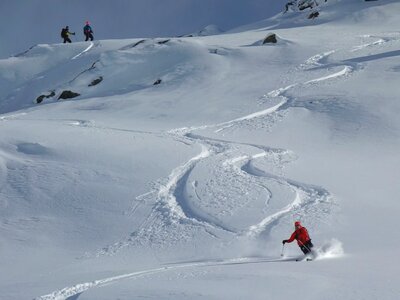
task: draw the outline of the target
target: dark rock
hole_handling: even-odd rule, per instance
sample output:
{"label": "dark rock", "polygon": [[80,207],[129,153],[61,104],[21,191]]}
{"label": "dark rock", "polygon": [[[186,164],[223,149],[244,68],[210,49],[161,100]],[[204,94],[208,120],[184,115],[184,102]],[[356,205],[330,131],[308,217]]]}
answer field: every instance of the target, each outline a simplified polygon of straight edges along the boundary
{"label": "dark rock", "polygon": [[35,46],[31,46],[30,48],[23,52],[18,54],[14,55],[14,57],[19,57],[23,56],[29,52],[38,45],[33,45]]}
{"label": "dark rock", "polygon": [[158,85],[163,81],[161,79],[157,79],[153,84],[154,85]]}
{"label": "dark rock", "polygon": [[143,39],[135,43],[130,47],[133,48],[145,42],[147,40]]}
{"label": "dark rock", "polygon": [[314,19],[318,17],[319,16],[319,12],[315,11],[317,12],[312,12],[308,17],[308,19]]}
{"label": "dark rock", "polygon": [[103,81],[103,77],[101,76],[99,77],[94,80],[88,85],[89,87],[94,86],[98,84]]}
{"label": "dark rock", "polygon": [[285,13],[288,12],[290,6],[293,6],[297,3],[294,1],[289,1],[291,2],[287,2],[285,5],[285,12],[284,10]]}
{"label": "dark rock", "polygon": [[169,42],[171,40],[169,39],[160,41],[156,42],[159,44],[165,44]]}
{"label": "dark rock", "polygon": [[277,43],[277,39],[276,34],[272,33],[268,35],[266,35],[268,36],[264,39],[262,44],[265,45],[263,44],[270,43]]}
{"label": "dark rock", "polygon": [[298,7],[300,11],[304,10],[308,8],[313,8],[316,4],[317,3],[313,0],[303,0],[298,3]]}
{"label": "dark rock", "polygon": [[41,103],[44,99],[53,97],[55,96],[55,92],[54,90],[49,93],[51,94],[45,95],[44,94],[39,96],[38,98],[37,96],[36,103],[40,104],[38,103]]}
{"label": "dark rock", "polygon": [[121,51],[130,50],[128,49],[134,48],[143,43],[146,42],[146,39],[141,39],[143,40],[140,40],[132,44],[130,44],[119,49]]}
{"label": "dark rock", "polygon": [[58,99],[69,99],[74,98],[80,96],[80,95],[81,94],[77,93],[67,90],[66,90],[62,92]]}

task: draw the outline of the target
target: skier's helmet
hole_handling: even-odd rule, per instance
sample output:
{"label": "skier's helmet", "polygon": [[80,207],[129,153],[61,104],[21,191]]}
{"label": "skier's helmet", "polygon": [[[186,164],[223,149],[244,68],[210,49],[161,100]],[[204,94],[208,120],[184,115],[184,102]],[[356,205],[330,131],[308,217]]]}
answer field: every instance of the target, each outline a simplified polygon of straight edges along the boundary
{"label": "skier's helmet", "polygon": [[86,21],[85,24],[88,25],[90,24],[89,21]]}
{"label": "skier's helmet", "polygon": [[300,221],[297,221],[294,223],[295,227],[300,227],[301,225]]}

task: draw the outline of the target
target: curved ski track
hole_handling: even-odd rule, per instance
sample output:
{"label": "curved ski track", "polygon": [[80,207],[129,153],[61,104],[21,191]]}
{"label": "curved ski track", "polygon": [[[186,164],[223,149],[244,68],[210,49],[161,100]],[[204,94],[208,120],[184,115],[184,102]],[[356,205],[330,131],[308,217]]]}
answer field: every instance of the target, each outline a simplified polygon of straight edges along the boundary
{"label": "curved ski track", "polygon": [[[72,60],[74,60],[85,54],[85,53],[89,51],[95,46],[94,42],[90,42],[90,45],[84,50],[78,54],[73,57]],[[99,46],[99,43],[98,44]]]}
{"label": "curved ski track", "polygon": [[[286,95],[287,91],[297,87],[304,87],[343,77],[348,76],[354,71],[354,67],[349,65],[343,65],[341,70],[328,75],[303,82],[289,85],[270,92],[264,97],[273,101],[276,105],[252,114],[222,123],[198,127],[174,129],[168,132],[173,138],[184,141],[189,144],[200,144],[203,150],[200,154],[172,172],[166,185],[160,188],[156,210],[166,217],[166,222],[180,222],[193,225],[225,230],[236,235],[245,235],[256,236],[264,232],[269,227],[277,223],[279,219],[290,213],[298,214],[307,207],[329,202],[331,197],[325,189],[318,187],[300,183],[259,170],[251,165],[254,160],[270,158],[277,154],[284,155],[291,152],[283,149],[271,149],[261,145],[247,144],[210,138],[194,134],[194,132],[212,128],[217,133],[234,126],[239,126],[244,122],[255,122],[259,119],[281,110],[286,110],[290,108],[290,97]],[[262,151],[256,155],[245,155],[241,157],[232,157],[231,162],[235,164],[241,164],[240,168],[236,168],[236,172],[241,172],[241,176],[264,178],[278,182],[287,186],[294,191],[296,196],[292,203],[273,215],[267,216],[260,222],[251,226],[245,231],[235,231],[222,224],[217,225],[215,219],[200,217],[193,211],[185,198],[179,193],[181,197],[177,198],[178,191],[189,185],[188,180],[190,174],[199,162],[224,155],[232,155],[239,146],[243,151],[243,145]],[[302,67],[312,67],[336,51],[330,51],[309,59]],[[215,167],[222,166],[223,162]]]}
{"label": "curved ski track", "polygon": [[245,257],[238,258],[221,260],[210,260],[197,262],[177,263],[170,264],[163,267],[156,268],[134,272],[112,277],[105,278],[75,285],[70,287],[67,287],[55,292],[35,298],[34,300],[67,300],[84,292],[92,288],[105,286],[126,279],[135,279],[156,274],[182,269],[205,267],[225,266],[232,265],[248,264],[269,263],[273,263],[295,261],[296,257],[279,258]]}
{"label": "curved ski track", "polygon": [[[95,255],[113,255],[123,248],[138,243],[142,244],[148,241],[161,240],[166,243],[176,241],[176,237],[166,232],[173,230],[168,227],[173,226],[175,230],[181,225],[188,227],[199,227],[214,237],[218,237],[218,232],[222,231],[234,238],[240,236],[256,237],[267,233],[283,218],[289,215],[304,216],[306,211],[317,210],[319,205],[324,212],[332,199],[329,192],[322,188],[293,181],[287,178],[262,171],[253,166],[253,161],[264,159],[273,161],[277,169],[283,169],[282,161],[276,159],[277,155],[287,158],[282,159],[287,163],[293,160],[291,152],[284,149],[274,149],[259,145],[241,143],[233,141],[219,140],[193,133],[211,128],[215,133],[219,133],[228,128],[232,129],[236,127],[247,126],[273,114],[286,111],[292,107],[291,98],[286,92],[299,87],[304,88],[331,80],[339,79],[351,75],[356,67],[349,65],[342,65],[338,71],[325,76],[286,86],[268,93],[262,98],[276,104],[268,108],[227,122],[196,127],[182,128],[171,130],[165,133],[172,138],[188,145],[199,145],[202,149],[200,154],[173,170],[165,183],[161,185],[159,189],[147,197],[153,197],[157,193],[157,201],[151,214],[143,224],[139,230],[133,233],[125,240],[104,248]],[[223,167],[227,156],[242,151],[244,147],[260,151],[257,155],[232,156],[231,161],[240,166],[232,169],[230,175],[234,172],[244,178],[245,183],[264,187],[268,198],[268,185],[263,181],[267,180],[276,182],[293,191],[295,197],[292,202],[281,208],[281,210],[270,215],[266,215],[262,220],[250,226],[246,229],[237,229],[198,209],[194,209],[182,191],[191,186],[198,197],[195,186],[188,181],[192,172],[200,162],[216,159],[217,163],[214,168]],[[324,65],[320,62],[337,51],[333,50],[328,52],[313,56],[299,67],[304,70],[311,69],[317,65]],[[269,199],[266,199],[266,206],[268,206]]]}

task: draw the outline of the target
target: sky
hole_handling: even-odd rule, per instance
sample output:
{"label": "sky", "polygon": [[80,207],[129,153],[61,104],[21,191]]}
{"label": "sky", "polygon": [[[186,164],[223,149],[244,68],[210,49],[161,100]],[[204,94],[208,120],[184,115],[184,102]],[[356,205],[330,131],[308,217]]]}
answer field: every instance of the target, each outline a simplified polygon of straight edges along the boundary
{"label": "sky", "polygon": [[238,26],[254,22],[270,17],[282,10],[285,0],[83,0],[0,0],[0,58],[21,52],[35,44],[42,43],[60,43],[60,32],[62,27],[69,25],[70,30],[78,32],[73,41],[83,40],[82,28],[85,21],[90,20],[97,39],[174,36],[195,32],[202,29],[207,25],[214,24],[224,30],[228,30]]}

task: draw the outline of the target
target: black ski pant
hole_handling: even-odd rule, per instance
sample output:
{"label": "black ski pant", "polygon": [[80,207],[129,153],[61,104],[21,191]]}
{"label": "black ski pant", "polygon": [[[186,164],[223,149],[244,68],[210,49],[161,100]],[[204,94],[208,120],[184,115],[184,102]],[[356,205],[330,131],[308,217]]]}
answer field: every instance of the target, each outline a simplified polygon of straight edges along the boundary
{"label": "black ski pant", "polygon": [[92,42],[94,38],[92,34],[93,33],[85,33],[86,38],[85,41],[88,41],[90,39]]}
{"label": "black ski pant", "polygon": [[72,42],[69,37],[64,37],[64,42],[62,43],[71,43]]}
{"label": "black ski pant", "polygon": [[302,251],[305,255],[311,252],[313,247],[313,245],[310,239],[309,241],[308,241],[304,244],[300,246],[299,246]]}

